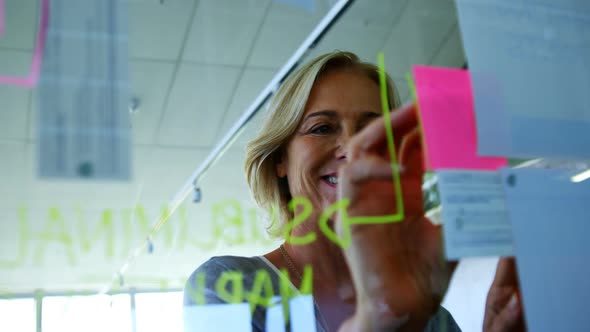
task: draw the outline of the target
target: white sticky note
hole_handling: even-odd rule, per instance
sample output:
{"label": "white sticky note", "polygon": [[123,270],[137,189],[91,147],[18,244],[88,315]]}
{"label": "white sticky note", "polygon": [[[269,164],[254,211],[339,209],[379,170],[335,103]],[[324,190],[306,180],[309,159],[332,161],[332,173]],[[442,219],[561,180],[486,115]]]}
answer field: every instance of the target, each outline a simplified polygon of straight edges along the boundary
{"label": "white sticky note", "polygon": [[590,58],[590,1],[563,0],[557,1],[522,0],[456,0],[459,21],[471,76],[476,114],[479,154],[487,156],[504,156],[518,158],[536,158],[541,157],[586,159],[590,157]]}
{"label": "white sticky note", "polygon": [[445,241],[445,251],[448,259],[453,259],[474,256],[503,256],[512,254],[512,242],[511,227],[507,214],[500,174],[493,171],[442,170],[436,172],[438,179],[438,186],[442,210],[442,219]]}
{"label": "white sticky note", "polygon": [[482,331],[485,313],[485,303],[490,286],[494,277],[498,261],[498,257],[487,257],[483,258],[462,258],[454,272],[448,289],[441,304],[447,310],[452,313],[453,318],[463,331]]}
{"label": "white sticky note", "polygon": [[291,330],[293,332],[313,332],[317,331],[316,326],[316,322],[313,295],[301,295],[291,299],[289,302],[290,306],[289,306]]}
{"label": "white sticky note", "polygon": [[48,178],[115,180],[128,180],[131,176],[131,133],[128,107],[129,101],[128,62],[128,20],[127,1],[82,0],[50,1],[51,23],[47,31],[47,40],[39,85],[38,140],[38,169],[41,177]]}
{"label": "white sticky note", "polygon": [[286,324],[284,315],[283,314],[283,308],[281,298],[277,296],[278,297],[274,297],[272,301],[273,305],[269,307],[266,311],[266,324],[265,324],[267,332],[285,332],[285,328]]}
{"label": "white sticky note", "polygon": [[513,225],[514,247],[528,331],[586,331],[590,325],[590,315],[588,315],[587,300],[590,293],[590,251],[588,247],[588,237],[590,233],[590,214],[587,207],[590,202],[590,180],[572,183],[571,178],[575,173],[558,170],[538,169],[506,169],[501,171],[509,216]]}
{"label": "white sticky note", "polygon": [[185,332],[218,331],[221,332],[252,332],[251,316],[248,302],[237,304],[214,304],[195,306],[184,306],[183,311]]}

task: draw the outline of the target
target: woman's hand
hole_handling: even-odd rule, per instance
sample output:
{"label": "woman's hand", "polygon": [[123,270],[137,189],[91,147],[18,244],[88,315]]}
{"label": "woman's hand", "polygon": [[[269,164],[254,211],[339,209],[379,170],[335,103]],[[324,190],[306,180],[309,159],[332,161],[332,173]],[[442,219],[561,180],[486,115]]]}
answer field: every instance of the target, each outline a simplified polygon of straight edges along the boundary
{"label": "woman's hand", "polygon": [[520,299],[520,294],[515,263],[514,259],[510,258],[501,258],[498,263],[495,277],[487,296],[484,321],[483,332],[517,332],[526,331]]}
{"label": "woman's hand", "polygon": [[438,308],[446,291],[454,266],[445,262],[440,229],[425,218],[422,197],[422,183],[424,171],[420,134],[414,105],[409,105],[391,113],[391,122],[399,156],[401,187],[404,211],[403,220],[396,222],[376,223],[363,223],[363,217],[390,215],[396,214],[397,195],[394,184],[390,157],[387,151],[387,139],[385,126],[382,118],[373,122],[351,140],[349,147],[348,162],[339,172],[339,198],[350,200],[345,213],[341,212],[336,220],[336,228],[340,236],[345,237],[350,230],[351,242],[344,250],[355,288],[357,308],[355,316],[343,325],[343,330],[372,331],[384,330],[405,331],[421,331]]}

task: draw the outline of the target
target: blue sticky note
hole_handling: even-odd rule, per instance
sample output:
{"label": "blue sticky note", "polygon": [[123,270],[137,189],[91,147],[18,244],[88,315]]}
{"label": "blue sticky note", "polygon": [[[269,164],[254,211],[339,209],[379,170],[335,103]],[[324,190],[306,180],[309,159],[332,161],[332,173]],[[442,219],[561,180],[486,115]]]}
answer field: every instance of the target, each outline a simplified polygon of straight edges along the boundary
{"label": "blue sticky note", "polygon": [[479,0],[456,0],[460,26],[471,75],[476,116],[479,154],[486,156],[504,156],[518,158],[530,158],[549,157],[560,159],[589,159],[590,153],[590,52],[590,2],[570,0],[553,1],[523,0],[518,1],[508,0],[485,1]]}
{"label": "blue sticky note", "polygon": [[503,169],[501,173],[509,217],[512,223],[514,246],[528,331],[587,331],[590,326],[590,317],[588,313],[587,300],[590,293],[590,251],[588,246],[590,231],[590,214],[587,207],[590,202],[590,180],[576,183],[572,181],[573,172],[559,170],[522,168],[524,169]]}

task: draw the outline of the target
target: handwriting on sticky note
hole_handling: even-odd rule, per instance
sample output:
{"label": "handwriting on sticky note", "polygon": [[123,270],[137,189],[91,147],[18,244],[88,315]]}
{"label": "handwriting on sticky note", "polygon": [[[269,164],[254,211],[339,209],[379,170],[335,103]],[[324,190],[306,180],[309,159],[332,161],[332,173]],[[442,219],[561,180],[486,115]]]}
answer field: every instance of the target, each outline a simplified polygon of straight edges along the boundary
{"label": "handwriting on sticky note", "polygon": [[436,172],[438,180],[438,187],[442,205],[442,215],[445,243],[445,252],[448,259],[456,259],[465,257],[504,256],[511,255],[513,251],[512,232],[510,221],[507,214],[499,172],[474,170],[440,170]]}
{"label": "handwriting on sticky note", "polygon": [[[31,88],[36,86],[39,79],[45,43],[49,21],[49,0],[41,0],[41,15],[39,28],[33,53],[33,57],[28,75],[23,77],[13,76],[6,76],[0,75],[0,85],[11,85]],[[0,36],[2,33],[4,22],[3,16],[4,12],[3,0],[0,0]]]}
{"label": "handwriting on sticky note", "polygon": [[415,66],[413,69],[421,123],[425,145],[427,168],[431,170],[444,169],[459,169],[494,170],[507,165],[507,160],[503,158],[491,157],[482,157],[477,155],[477,140],[474,109],[470,78],[468,71],[463,70],[422,66]]}

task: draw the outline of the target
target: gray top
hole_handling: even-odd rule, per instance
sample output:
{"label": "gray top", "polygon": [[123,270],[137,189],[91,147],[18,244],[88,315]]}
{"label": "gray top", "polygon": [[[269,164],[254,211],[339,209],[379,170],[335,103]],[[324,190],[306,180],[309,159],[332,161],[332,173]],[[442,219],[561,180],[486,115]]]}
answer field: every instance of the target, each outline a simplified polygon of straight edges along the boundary
{"label": "gray top", "polygon": [[[267,260],[263,257],[258,256],[252,257],[222,256],[212,258],[197,268],[189,278],[186,284],[184,292],[184,306],[198,305],[198,296],[200,296],[201,302],[204,298],[206,304],[221,304],[227,302],[220,298],[216,291],[215,285],[217,280],[224,272],[235,271],[242,273],[243,290],[246,292],[252,289],[256,273],[261,270],[265,270],[270,277],[272,282],[273,294],[263,294],[266,296],[280,295],[280,280],[281,276],[278,270]],[[448,311],[441,306],[437,312],[430,320],[424,332],[462,332]],[[252,327],[254,332],[264,332],[266,319],[264,306],[256,306],[252,319]],[[327,332],[320,320],[316,319],[317,332]],[[198,275],[204,275],[204,289],[198,289]],[[316,305],[315,311],[316,317],[321,317]],[[230,282],[227,288],[228,292],[232,291]],[[289,282],[289,285],[294,289],[296,288]],[[196,296],[200,291],[203,292]]]}

